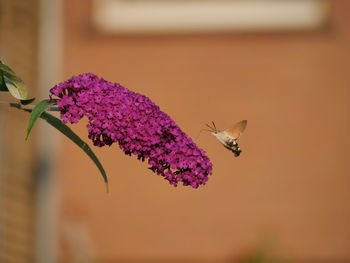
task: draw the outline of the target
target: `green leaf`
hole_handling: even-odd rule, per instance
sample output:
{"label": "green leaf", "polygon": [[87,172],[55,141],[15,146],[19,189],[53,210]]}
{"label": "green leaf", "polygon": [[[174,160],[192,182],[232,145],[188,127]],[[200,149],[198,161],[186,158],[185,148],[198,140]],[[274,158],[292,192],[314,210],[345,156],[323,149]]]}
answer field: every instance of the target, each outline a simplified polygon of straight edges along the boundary
{"label": "green leaf", "polygon": [[[58,130],[66,136],[85,152],[95,164],[99,170],[101,174],[106,185],[106,190],[108,194],[109,191],[108,182],[108,178],[106,173],[102,165],[90,147],[77,135],[66,125],[59,119],[50,114],[46,112],[42,112],[40,116],[40,118],[44,119],[45,120],[52,126]],[[10,103],[10,106],[27,112],[30,113],[33,111],[30,109],[21,108],[21,105],[17,103]]]}
{"label": "green leaf", "polygon": [[[1,85],[0,86],[0,90],[5,91],[9,91],[13,97],[17,99],[24,100],[27,98],[28,92],[27,88],[25,84],[22,79],[18,77],[12,69],[1,61],[0,62],[0,73],[2,80],[0,81]],[[6,88],[4,86],[5,84]]]}
{"label": "green leaf", "polygon": [[30,118],[28,124],[26,136],[26,141],[28,137],[30,133],[30,132],[38,118],[39,118],[46,109],[50,107],[53,103],[48,101],[49,100],[43,100],[36,105],[31,112]]}
{"label": "green leaf", "polygon": [[35,98],[31,98],[31,99],[24,100],[20,100],[20,103],[23,105],[27,105],[31,103],[35,100]]}
{"label": "green leaf", "polygon": [[28,92],[27,88],[23,81],[18,77],[14,75],[6,74],[3,75],[5,84],[12,96],[20,100],[24,100],[27,98]]}
{"label": "green leaf", "polygon": [[4,78],[2,72],[0,72],[0,91],[4,91],[7,92],[9,91],[5,83]]}
{"label": "green leaf", "polygon": [[106,189],[108,193],[108,187],[108,179],[105,171],[102,165],[87,143],[86,143],[67,126],[61,120],[46,112],[43,112],[40,117],[45,120],[51,125],[61,132],[71,140],[85,152],[95,164],[99,170],[103,178],[106,185]]}
{"label": "green leaf", "polygon": [[0,70],[4,72],[15,74],[15,72],[8,66],[2,61],[0,61]]}

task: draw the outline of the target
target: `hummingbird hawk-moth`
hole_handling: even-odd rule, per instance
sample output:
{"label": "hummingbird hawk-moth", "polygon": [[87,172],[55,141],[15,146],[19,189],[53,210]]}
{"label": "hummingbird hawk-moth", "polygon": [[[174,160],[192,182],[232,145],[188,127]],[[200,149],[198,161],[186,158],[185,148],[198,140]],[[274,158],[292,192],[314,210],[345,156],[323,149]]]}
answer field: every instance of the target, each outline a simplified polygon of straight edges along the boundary
{"label": "hummingbird hawk-moth", "polygon": [[242,120],[231,127],[225,130],[221,131],[217,129],[215,123],[213,122],[212,121],[213,127],[207,124],[206,125],[206,126],[211,129],[209,130],[224,147],[228,149],[234,153],[235,157],[239,156],[241,152],[241,148],[238,145],[237,140],[241,135],[244,131],[247,125],[247,120]]}

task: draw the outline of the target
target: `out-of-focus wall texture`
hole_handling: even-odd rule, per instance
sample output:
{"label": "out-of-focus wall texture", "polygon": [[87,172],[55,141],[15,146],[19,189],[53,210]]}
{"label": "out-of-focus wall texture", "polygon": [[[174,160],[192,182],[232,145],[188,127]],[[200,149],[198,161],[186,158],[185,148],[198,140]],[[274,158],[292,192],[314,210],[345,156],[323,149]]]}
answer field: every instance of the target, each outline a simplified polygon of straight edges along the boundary
{"label": "out-of-focus wall texture", "polygon": [[[214,120],[218,128],[225,128],[242,119],[248,119],[248,128],[240,140],[242,155],[237,159],[208,133],[203,133],[196,141],[200,147],[204,148],[214,164],[214,172],[206,185],[196,189],[180,186],[175,188],[146,168],[147,164],[125,155],[115,145],[96,150],[110,177],[110,193],[106,195],[102,180],[96,168],[75,145],[62,138],[61,153],[56,165],[60,192],[60,222],[61,258],[71,262],[78,259],[112,262],[132,261],[139,262],[226,262],[255,247],[257,243],[269,240],[269,249],[278,256],[296,262],[350,262],[350,162],[350,102],[350,0],[332,1],[329,25],[317,31],[266,33],[243,33],[136,36],[103,35],[95,30],[92,24],[92,4],[90,0],[67,0],[65,8],[64,78],[84,72],[91,72],[148,96],[166,112],[194,139],[204,124]],[[83,122],[73,127],[85,139],[87,132]]]}
{"label": "out-of-focus wall texture", "polygon": [[[0,109],[0,222],[0,263],[26,263],[35,261],[35,239],[36,187],[38,167],[36,165],[38,160],[35,134],[24,144],[24,137],[28,115],[2,103],[6,101],[14,101],[8,93],[1,92],[0,97],[1,104]],[[30,88],[30,97],[37,93],[38,38],[38,0],[23,1],[19,0],[1,0],[0,5],[0,60],[11,66]]]}

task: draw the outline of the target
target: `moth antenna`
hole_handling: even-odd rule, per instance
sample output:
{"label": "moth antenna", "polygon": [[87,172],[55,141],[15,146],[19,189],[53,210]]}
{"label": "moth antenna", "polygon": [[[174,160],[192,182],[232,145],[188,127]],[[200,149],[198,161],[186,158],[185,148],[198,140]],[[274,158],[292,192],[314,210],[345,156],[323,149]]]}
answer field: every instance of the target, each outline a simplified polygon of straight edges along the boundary
{"label": "moth antenna", "polygon": [[212,132],[212,130],[205,129],[201,129],[198,134],[196,138],[196,141],[198,139],[202,131],[205,131]]}
{"label": "moth antenna", "polygon": [[206,126],[210,128],[211,131],[215,131],[215,129],[209,125],[207,124],[205,124]]}
{"label": "moth antenna", "polygon": [[213,120],[212,122],[215,129],[216,130],[217,130],[216,126]]}

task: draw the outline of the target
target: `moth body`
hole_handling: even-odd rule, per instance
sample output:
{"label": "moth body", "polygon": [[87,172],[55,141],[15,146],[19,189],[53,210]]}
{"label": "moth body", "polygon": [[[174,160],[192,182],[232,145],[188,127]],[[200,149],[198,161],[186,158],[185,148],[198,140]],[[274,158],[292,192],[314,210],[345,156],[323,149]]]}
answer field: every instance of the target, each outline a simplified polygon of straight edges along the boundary
{"label": "moth body", "polygon": [[225,133],[225,131],[214,131],[212,133],[223,146],[228,149],[234,153],[235,157],[237,157],[240,155],[241,151],[240,146],[239,148],[238,144],[235,139],[231,138],[228,134]]}

